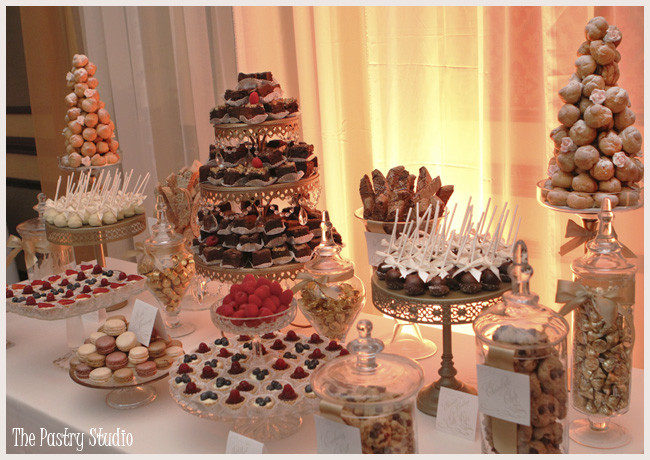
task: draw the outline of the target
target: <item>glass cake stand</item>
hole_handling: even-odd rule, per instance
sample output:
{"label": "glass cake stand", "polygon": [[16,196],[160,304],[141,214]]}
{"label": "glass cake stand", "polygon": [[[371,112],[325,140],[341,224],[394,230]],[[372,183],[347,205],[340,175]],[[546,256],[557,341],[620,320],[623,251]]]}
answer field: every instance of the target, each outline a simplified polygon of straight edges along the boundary
{"label": "glass cake stand", "polygon": [[154,387],[149,384],[168,376],[170,370],[158,370],[154,376],[142,378],[136,375],[134,370],[134,377],[131,383],[120,384],[113,382],[112,377],[109,382],[102,384],[91,383],[89,379],[81,379],[76,376],[73,366],[70,366],[69,374],[71,379],[78,384],[90,388],[111,390],[106,397],[106,404],[115,409],[133,409],[150,403],[157,397],[157,393]]}
{"label": "glass cake stand", "polygon": [[426,295],[415,297],[409,296],[400,291],[396,291],[388,289],[385,282],[373,275],[371,282],[373,304],[379,311],[392,317],[415,323],[442,325],[443,339],[443,350],[441,366],[438,372],[440,379],[424,387],[419,393],[417,399],[417,406],[419,410],[429,415],[436,416],[440,387],[445,387],[471,394],[477,394],[476,389],[464,383],[455,377],[457,373],[453,362],[451,326],[457,324],[471,324],[481,311],[499,302],[503,293],[511,289],[510,283],[502,283],[502,287],[496,291],[485,291],[472,295],[464,294],[458,291],[451,291],[446,297],[436,298]]}

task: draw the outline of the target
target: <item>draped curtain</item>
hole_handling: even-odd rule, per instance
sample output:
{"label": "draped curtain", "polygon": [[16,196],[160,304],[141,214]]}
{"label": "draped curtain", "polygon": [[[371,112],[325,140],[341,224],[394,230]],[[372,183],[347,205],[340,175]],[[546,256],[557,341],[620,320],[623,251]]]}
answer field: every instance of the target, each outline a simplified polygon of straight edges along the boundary
{"label": "draped curtain", "polygon": [[[561,103],[557,94],[574,70],[575,51],[584,39],[584,26],[591,17],[601,14],[623,31],[619,85],[628,90],[637,118],[636,126],[643,132],[643,7],[590,7],[586,6],[498,7],[462,6],[450,7],[256,7],[101,7],[104,18],[114,9],[125,23],[138,26],[127,30],[130,62],[143,71],[132,80],[146,90],[141,107],[137,117],[145,132],[150,129],[154,152],[150,154],[160,178],[194,159],[207,160],[207,146],[213,139],[207,113],[235,83],[237,71],[272,71],[287,93],[300,99],[303,139],[314,145],[320,159],[323,191],[320,206],[327,209],[347,244],[345,253],[355,261],[358,272],[366,282],[370,278],[362,226],[352,215],[361,204],[358,191],[359,178],[377,168],[384,171],[401,164],[414,173],[422,165],[456,188],[451,200],[463,209],[471,196],[479,215],[490,197],[495,204],[517,206],[522,222],[518,237],[526,241],[535,271],[531,288],[540,294],[542,303],[554,307],[555,280],[571,278],[569,263],[581,254],[580,248],[561,258],[558,253],[569,216],[545,209],[536,202],[535,183],[544,177],[553,146],[547,133],[558,124],[556,117]],[[642,366],[643,340],[643,211],[616,214],[618,237],[638,255],[636,322],[637,326],[636,366]],[[120,134],[129,129],[134,113],[125,113],[115,120]],[[104,32],[107,46],[117,39]]]}

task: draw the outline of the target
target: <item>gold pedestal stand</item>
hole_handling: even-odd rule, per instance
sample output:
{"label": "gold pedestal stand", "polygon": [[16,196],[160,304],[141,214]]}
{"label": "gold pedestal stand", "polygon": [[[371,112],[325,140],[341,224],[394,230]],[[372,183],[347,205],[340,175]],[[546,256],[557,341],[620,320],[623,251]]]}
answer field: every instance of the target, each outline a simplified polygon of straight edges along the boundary
{"label": "gold pedestal stand", "polygon": [[291,116],[277,120],[269,120],[257,124],[235,123],[217,124],[213,125],[215,130],[215,143],[218,148],[226,147],[244,142],[249,142],[256,144],[259,150],[268,140],[277,139],[282,140],[286,142],[299,140],[301,127],[300,114],[296,113]]}
{"label": "gold pedestal stand", "polygon": [[440,298],[434,298],[425,293],[422,297],[412,297],[407,295],[402,291],[394,291],[388,289],[385,282],[373,275],[371,282],[373,304],[381,312],[394,318],[416,323],[442,325],[443,335],[443,349],[441,366],[438,372],[440,379],[424,387],[419,393],[417,399],[417,406],[419,410],[429,415],[436,416],[440,387],[445,387],[471,394],[477,394],[476,389],[464,383],[456,378],[457,372],[454,366],[452,348],[452,325],[472,323],[481,311],[499,302],[503,293],[512,288],[509,283],[502,283],[502,288],[497,291],[484,292],[474,295],[469,295],[453,290],[448,296]]}

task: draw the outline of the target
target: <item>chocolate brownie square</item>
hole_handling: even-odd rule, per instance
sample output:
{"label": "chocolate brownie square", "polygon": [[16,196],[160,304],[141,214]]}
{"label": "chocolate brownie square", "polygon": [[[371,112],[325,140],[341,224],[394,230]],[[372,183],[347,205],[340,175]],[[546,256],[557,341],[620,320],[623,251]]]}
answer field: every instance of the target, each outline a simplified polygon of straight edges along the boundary
{"label": "chocolate brownie square", "polygon": [[227,113],[227,109],[226,105],[221,105],[212,109],[210,113],[210,119],[221,118],[223,118]]}
{"label": "chocolate brownie square", "polygon": [[296,99],[294,98],[289,98],[285,99],[284,104],[285,110],[289,112],[290,113],[294,113],[298,111],[299,107]]}
{"label": "chocolate brownie square", "polygon": [[240,108],[240,116],[242,116],[246,119],[250,119],[258,115],[263,115],[266,113],[262,104],[246,104]]}
{"label": "chocolate brownie square", "polygon": [[300,261],[304,261],[304,259],[310,258],[312,253],[312,249],[306,244],[299,244],[293,246],[292,251],[296,260]]}
{"label": "chocolate brownie square", "polygon": [[284,101],[280,99],[276,99],[268,103],[264,103],[264,107],[267,113],[279,113],[286,112],[285,107]]}
{"label": "chocolate brownie square", "polygon": [[282,151],[286,150],[287,146],[287,144],[284,140],[278,139],[271,139],[273,140],[269,140],[266,144],[266,147],[270,149],[278,149]]}
{"label": "chocolate brownie square", "polygon": [[228,185],[232,185],[236,183],[240,179],[244,177],[245,169],[243,165],[239,164],[239,165],[230,168],[226,168],[224,173],[223,180],[224,184]]}
{"label": "chocolate brownie square", "polygon": [[303,178],[305,178],[309,177],[313,175],[315,170],[315,162],[311,160],[307,161],[295,162],[298,171],[302,171],[304,173]]}
{"label": "chocolate brownie square", "polygon": [[239,241],[240,235],[239,235],[235,233],[229,233],[231,234],[223,235],[222,239],[223,243],[223,246],[227,248],[234,248],[238,245]]}
{"label": "chocolate brownie square", "polygon": [[275,234],[279,233],[284,230],[285,226],[280,216],[276,215],[267,215],[264,222],[264,232],[267,234]]}
{"label": "chocolate brownie square", "polygon": [[250,90],[233,90],[227,89],[224,94],[224,100],[227,101],[236,101],[246,97],[250,94]]}
{"label": "chocolate brownie square", "polygon": [[284,233],[280,233],[275,235],[265,235],[267,234],[262,235],[262,240],[265,247],[273,248],[286,243],[287,241],[287,235]]}
{"label": "chocolate brownie square", "polygon": [[293,174],[297,173],[297,168],[295,163],[291,161],[287,161],[274,169],[274,175],[280,178],[288,174]]}
{"label": "chocolate brownie square", "polygon": [[273,262],[271,254],[271,250],[267,248],[264,248],[259,250],[252,253],[251,256],[251,260],[253,268],[264,268],[272,266]]}
{"label": "chocolate brownie square", "polygon": [[256,93],[257,92],[260,97],[264,97],[268,95],[273,92],[277,87],[278,89],[280,85],[275,83],[265,83],[255,88]]}
{"label": "chocolate brownie square", "polygon": [[266,149],[261,153],[259,157],[264,165],[268,167],[269,166],[276,165],[284,160],[285,158],[280,149]]}
{"label": "chocolate brownie square", "polygon": [[207,232],[213,232],[217,230],[218,228],[218,224],[216,218],[213,213],[206,213],[203,218],[202,221],[202,229]]}
{"label": "chocolate brownie square", "polygon": [[246,260],[243,253],[236,249],[228,249],[223,253],[222,266],[236,268],[240,268],[245,265]]}
{"label": "chocolate brownie square", "polygon": [[264,72],[250,73],[241,73],[243,72],[238,73],[238,81],[240,81],[249,78],[271,81],[273,80],[272,73],[268,71]]}
{"label": "chocolate brownie square", "polygon": [[251,234],[245,235],[241,235],[238,242],[237,249],[243,252],[252,252],[260,249],[260,247],[262,244],[262,239],[261,234],[256,232]]}
{"label": "chocolate brownie square", "polygon": [[287,158],[292,159],[296,158],[299,159],[307,159],[311,155],[312,155],[314,150],[314,146],[301,141],[301,142],[296,143],[288,148],[287,153]]}
{"label": "chocolate brownie square", "polygon": [[256,180],[260,180],[264,182],[269,181],[270,177],[268,168],[264,167],[261,168],[247,167],[245,176],[248,181]]}
{"label": "chocolate brownie square", "polygon": [[213,262],[222,261],[225,250],[223,247],[217,247],[207,247],[202,251],[203,256],[207,262]]}

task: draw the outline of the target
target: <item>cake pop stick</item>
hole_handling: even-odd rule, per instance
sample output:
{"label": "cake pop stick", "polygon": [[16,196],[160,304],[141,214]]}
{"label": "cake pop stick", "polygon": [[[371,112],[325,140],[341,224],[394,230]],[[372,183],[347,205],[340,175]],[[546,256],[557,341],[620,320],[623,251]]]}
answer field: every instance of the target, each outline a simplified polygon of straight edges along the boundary
{"label": "cake pop stick", "polygon": [[514,225],[518,209],[518,203],[515,207],[515,209],[512,218],[510,228],[508,234],[507,240],[506,241],[506,245],[508,245],[510,241],[510,239]]}

